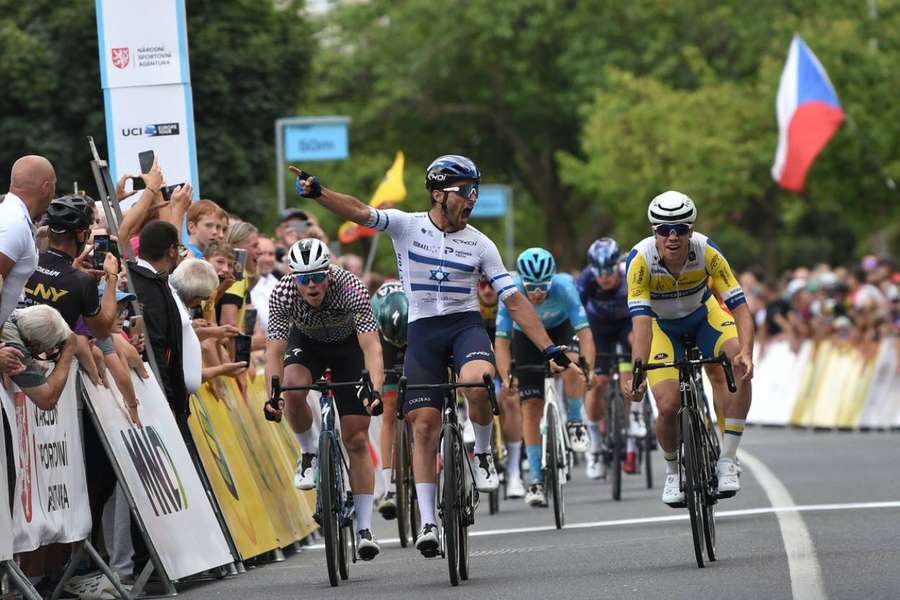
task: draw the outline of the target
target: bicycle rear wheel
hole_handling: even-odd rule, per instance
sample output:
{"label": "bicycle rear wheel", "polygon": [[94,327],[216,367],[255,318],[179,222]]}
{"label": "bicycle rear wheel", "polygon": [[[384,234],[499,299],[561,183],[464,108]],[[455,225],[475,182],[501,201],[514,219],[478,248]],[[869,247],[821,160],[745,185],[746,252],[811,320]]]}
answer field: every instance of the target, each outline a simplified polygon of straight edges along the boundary
{"label": "bicycle rear wheel", "polygon": [[[458,496],[460,509],[458,522],[459,526],[459,533],[458,537],[459,545],[458,565],[459,575],[461,580],[468,580],[469,576],[469,546],[468,527],[471,522],[467,515],[472,515],[475,511],[472,484],[467,475],[466,463],[462,462],[464,457],[460,456],[460,463],[462,466],[459,472],[460,478],[459,482],[460,486],[460,492]],[[498,496],[498,491],[493,493]]]}
{"label": "bicycle rear wheel", "polygon": [[624,439],[623,439],[621,422],[622,418],[622,397],[614,390],[608,400],[608,411],[607,428],[611,454],[611,462],[610,466],[612,478],[612,498],[618,502],[621,498],[621,488],[623,451]]}
{"label": "bicycle rear wheel", "polygon": [[405,421],[397,422],[395,441],[394,466],[397,509],[397,521],[400,544],[403,548],[408,546],[410,538],[414,539],[416,534],[411,522],[410,516],[412,495],[410,489],[412,484],[409,465],[410,458],[409,445]]}
{"label": "bicycle rear wheel", "polygon": [[555,524],[557,529],[564,527],[565,519],[564,499],[560,473],[561,466],[560,461],[560,441],[558,437],[558,416],[552,404],[547,412],[546,453],[545,487],[552,497]]}
{"label": "bicycle rear wheel", "polygon": [[653,418],[652,409],[650,405],[649,398],[645,397],[643,404],[643,416],[646,429],[646,433],[643,440],[644,468],[645,466],[647,489],[653,489],[653,480],[652,459],[653,439],[652,424]]}
{"label": "bicycle rear wheel", "polygon": [[351,557],[354,555],[354,548],[355,542],[352,524],[352,519],[351,524],[340,527],[339,534],[338,559],[338,567],[340,578],[345,581],[349,578],[349,573]]}
{"label": "bicycle rear wheel", "polygon": [[692,413],[688,408],[680,412],[680,425],[684,475],[684,489],[687,507],[689,512],[695,556],[698,567],[703,569],[704,565],[703,547],[704,543],[705,492],[701,472],[703,458],[700,452],[697,431],[691,417]]}
{"label": "bicycle rear wheel", "polygon": [[319,488],[321,529],[323,534],[328,575],[331,586],[337,586],[339,582],[339,564],[341,560],[341,543],[339,505],[337,496],[336,467],[334,463],[336,441],[331,432],[323,432],[320,438],[319,453]]}
{"label": "bicycle rear wheel", "polygon": [[442,530],[450,581],[452,586],[459,586],[460,539],[459,488],[459,472],[462,467],[458,458],[462,453],[456,435],[455,429],[450,425],[445,425],[442,432],[443,478],[441,493],[441,512]]}

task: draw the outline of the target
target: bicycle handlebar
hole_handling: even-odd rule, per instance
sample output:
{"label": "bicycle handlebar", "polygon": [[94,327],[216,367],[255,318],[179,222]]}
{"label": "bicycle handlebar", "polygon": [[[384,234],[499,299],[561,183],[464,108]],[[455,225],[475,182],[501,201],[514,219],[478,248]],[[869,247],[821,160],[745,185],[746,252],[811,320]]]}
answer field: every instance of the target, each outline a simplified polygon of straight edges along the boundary
{"label": "bicycle handlebar", "polygon": [[491,406],[492,414],[499,416],[501,412],[496,396],[493,380],[489,374],[485,373],[480,383],[461,383],[457,382],[438,384],[408,384],[408,380],[405,376],[401,378],[399,382],[398,397],[404,399],[407,391],[411,390],[428,391],[454,391],[461,388],[485,388],[488,393],[488,398]]}
{"label": "bicycle handlebar", "polygon": [[[516,366],[514,359],[510,363],[510,367],[508,375],[508,384],[511,388],[515,371],[534,372],[540,372],[546,377],[555,375],[550,368],[548,362],[543,365],[528,365]],[[578,366],[581,371],[585,381],[585,385],[589,383],[589,373],[587,367],[587,362],[584,356],[579,356],[578,362]]]}
{"label": "bicycle handlebar", "polygon": [[680,371],[693,367],[697,367],[706,364],[720,364],[723,368],[726,378],[728,388],[731,393],[736,393],[737,387],[734,378],[732,365],[730,361],[724,353],[720,353],[718,357],[711,358],[691,359],[685,359],[678,361],[659,363],[650,363],[643,365],[640,359],[635,360],[634,364],[632,386],[633,392],[637,392],[647,371],[651,370],[667,368],[674,368]]}
{"label": "bicycle handlebar", "polygon": [[[316,382],[306,385],[281,387],[279,376],[273,376],[271,382],[271,395],[266,404],[273,412],[264,409],[265,418],[270,421],[281,422],[280,408],[281,392],[288,391],[314,390],[324,393],[333,389],[352,387],[362,388],[367,398],[372,398],[374,389],[368,369],[363,369],[359,381],[333,382],[326,380],[324,376],[319,378]],[[372,416],[376,416],[381,413],[378,408],[384,409],[381,401]]]}

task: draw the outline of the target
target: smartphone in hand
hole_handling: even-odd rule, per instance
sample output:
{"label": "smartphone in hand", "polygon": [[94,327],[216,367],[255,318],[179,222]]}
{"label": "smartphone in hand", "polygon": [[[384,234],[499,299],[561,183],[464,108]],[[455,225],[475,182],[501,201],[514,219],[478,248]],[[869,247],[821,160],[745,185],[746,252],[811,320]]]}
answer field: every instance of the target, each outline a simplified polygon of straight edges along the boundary
{"label": "smartphone in hand", "polygon": [[[138,156],[141,172],[141,173],[146,174],[151,170],[155,159],[155,155],[153,150],[148,150],[139,153]],[[145,189],[145,185],[144,180],[140,177],[132,177],[132,189],[135,190]]]}
{"label": "smartphone in hand", "polygon": [[235,362],[246,362],[249,364],[252,345],[252,339],[250,335],[240,334],[235,337]]}
{"label": "smartphone in hand", "polygon": [[139,336],[144,334],[144,330],[143,315],[135,315],[130,318],[129,329],[129,333],[132,338],[138,338]]}
{"label": "smartphone in hand", "polygon": [[247,334],[252,336],[255,330],[255,326],[257,321],[258,315],[257,309],[252,307],[248,307],[245,311],[244,322],[244,330]]}
{"label": "smartphone in hand", "polygon": [[93,261],[93,269],[102,271],[106,255],[110,250],[111,241],[109,235],[95,235],[94,238]]}
{"label": "smartphone in hand", "polygon": [[247,250],[239,248],[235,249],[235,254],[234,275],[235,281],[239,281],[243,280],[247,256]]}

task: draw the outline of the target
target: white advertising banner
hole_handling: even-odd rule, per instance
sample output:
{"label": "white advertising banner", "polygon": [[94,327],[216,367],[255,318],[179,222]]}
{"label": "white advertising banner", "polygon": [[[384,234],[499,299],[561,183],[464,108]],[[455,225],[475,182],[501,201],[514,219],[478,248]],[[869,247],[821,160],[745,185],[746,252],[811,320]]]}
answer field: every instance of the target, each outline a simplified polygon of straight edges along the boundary
{"label": "white advertising banner", "polygon": [[55,407],[48,411],[40,409],[17,388],[5,391],[15,404],[18,435],[18,472],[14,511],[14,552],[26,552],[51,543],[65,543],[83,540],[90,535],[92,525],[88,499],[80,421],[76,392],[76,368],[70,371],[66,385]]}
{"label": "white advertising banner", "polygon": [[175,580],[232,562],[232,558],[227,543],[165,397],[154,377],[144,381],[133,374],[135,392],[140,401],[139,413],[143,427],[135,427],[124,412],[122,398],[112,381],[110,389],[95,386],[86,378],[82,379],[86,402],[90,404],[112,453],[111,459],[117,463],[124,480],[120,482],[133,499],[142,522],[169,578]]}
{"label": "white advertising banner", "polygon": [[183,0],[96,0],[96,6],[102,88],[111,88],[181,83],[190,82],[189,73],[185,9]]}
{"label": "white advertising banner", "polygon": [[[13,534],[12,519],[9,510],[9,504],[8,500],[10,491],[8,488],[7,475],[7,465],[5,436],[4,429],[0,422],[0,562],[12,559],[13,555]],[[2,415],[0,415],[0,421],[2,421]]]}
{"label": "white advertising banner", "polygon": [[191,88],[186,83],[143,87],[125,87],[105,90],[107,118],[107,132],[110,151],[110,168],[115,179],[125,174],[138,175],[141,171],[138,158],[140,152],[153,150],[158,160],[168,186],[188,182],[197,187],[197,169],[193,126]]}
{"label": "white advertising banner", "polygon": [[199,198],[199,187],[187,37],[187,26],[184,0],[96,0],[98,45],[102,87],[104,94],[109,168],[114,181],[125,174],[140,175],[138,153],[152,149],[158,158],[168,185],[191,182],[195,198]]}

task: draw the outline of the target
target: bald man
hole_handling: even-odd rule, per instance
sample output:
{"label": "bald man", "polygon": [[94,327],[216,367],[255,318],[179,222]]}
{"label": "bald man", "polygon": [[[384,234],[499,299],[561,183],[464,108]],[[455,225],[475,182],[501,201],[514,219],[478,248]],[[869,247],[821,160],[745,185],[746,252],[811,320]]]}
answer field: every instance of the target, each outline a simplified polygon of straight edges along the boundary
{"label": "bald man", "polygon": [[0,296],[0,328],[5,322],[16,306],[25,284],[38,265],[38,253],[33,240],[36,232],[35,223],[45,214],[56,191],[56,175],[52,163],[42,156],[28,155],[18,159],[12,167],[9,190],[0,206],[0,274],[2,285]]}

